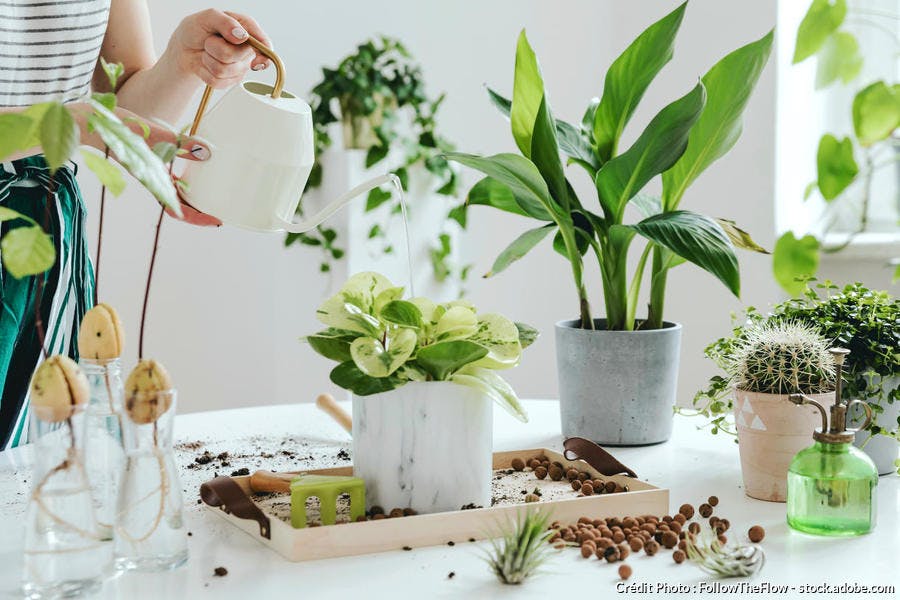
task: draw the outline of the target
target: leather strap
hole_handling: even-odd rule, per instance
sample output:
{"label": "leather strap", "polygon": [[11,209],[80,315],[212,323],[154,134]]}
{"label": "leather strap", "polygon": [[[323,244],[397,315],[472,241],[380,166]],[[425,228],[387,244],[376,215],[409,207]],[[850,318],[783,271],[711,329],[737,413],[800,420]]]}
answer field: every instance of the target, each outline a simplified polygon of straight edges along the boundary
{"label": "leather strap", "polygon": [[219,476],[201,485],[200,490],[201,499],[208,505],[219,508],[227,513],[232,514],[239,518],[255,520],[259,524],[261,536],[267,539],[271,539],[270,520],[244,492],[238,484],[229,477],[225,476]]}
{"label": "leather strap", "polygon": [[563,442],[565,458],[569,460],[583,460],[604,475],[610,476],[624,473],[636,479],[636,473],[631,469],[620,462],[608,452],[592,441],[578,437],[570,437]]}

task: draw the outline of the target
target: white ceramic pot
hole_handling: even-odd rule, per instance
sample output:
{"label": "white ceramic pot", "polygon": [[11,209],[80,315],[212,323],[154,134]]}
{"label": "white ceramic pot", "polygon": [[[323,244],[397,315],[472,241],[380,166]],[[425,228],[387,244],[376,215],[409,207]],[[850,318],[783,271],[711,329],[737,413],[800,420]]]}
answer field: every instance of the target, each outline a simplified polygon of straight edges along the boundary
{"label": "white ceramic pot", "polygon": [[397,389],[374,395],[353,397],[353,453],[354,475],[363,478],[366,484],[367,508],[377,505],[388,511],[394,508],[411,508],[420,513],[455,511],[467,505],[489,507],[491,500],[492,453],[492,402],[485,396],[471,388],[450,382],[411,382]]}
{"label": "white ceramic pot", "polygon": [[[760,393],[734,389],[734,410],[745,493],[752,498],[776,502],[785,502],[787,495],[787,475],[791,461],[797,453],[813,444],[813,431],[822,425],[821,416],[816,408],[808,405],[798,406],[789,401],[787,395]],[[834,402],[835,394],[831,392],[823,394],[813,394],[808,396],[821,404],[827,411]]]}
{"label": "white ceramic pot", "polygon": [[[872,436],[867,430],[856,433],[855,440],[855,445],[865,451],[875,464],[879,475],[887,475],[897,471],[896,461],[900,452],[900,443],[894,438],[884,435]],[[878,425],[887,430],[895,430],[898,426],[898,418],[900,418],[900,402],[888,403],[882,398],[879,404],[883,410],[877,413],[875,418]],[[900,386],[900,377],[895,376],[884,382],[883,389],[886,395],[892,390]],[[865,419],[861,410],[854,406],[850,413],[854,428]]]}

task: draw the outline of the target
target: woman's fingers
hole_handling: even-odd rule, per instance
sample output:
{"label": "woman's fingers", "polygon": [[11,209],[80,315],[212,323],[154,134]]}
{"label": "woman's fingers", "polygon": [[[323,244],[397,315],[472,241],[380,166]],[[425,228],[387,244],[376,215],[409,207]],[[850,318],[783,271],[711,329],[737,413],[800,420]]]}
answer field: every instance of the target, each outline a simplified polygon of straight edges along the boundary
{"label": "woman's fingers", "polygon": [[[225,14],[233,18],[240,23],[243,28],[250,34],[266,46],[272,48],[272,42],[257,22],[256,20],[251,17],[225,10]],[[266,56],[256,51],[256,56],[251,64],[251,68],[256,71],[267,69],[271,62]]]}
{"label": "woman's fingers", "polygon": [[208,85],[215,88],[225,88],[239,83],[250,66],[250,62],[254,55],[252,53],[246,56],[239,62],[226,63],[219,60],[208,53],[204,52],[201,57],[202,70],[199,74],[200,78]]}
{"label": "woman's fingers", "polygon": [[204,48],[205,52],[218,61],[225,64],[242,63],[246,63],[251,61],[256,58],[256,54],[253,48],[246,44],[240,45],[235,45],[218,36],[209,36],[204,43]]}
{"label": "woman's fingers", "polygon": [[208,33],[217,34],[233,44],[241,44],[248,39],[248,31],[238,20],[222,11],[214,9],[208,9],[197,14],[197,17],[202,28]]}
{"label": "woman's fingers", "polygon": [[181,204],[182,218],[175,215],[170,209],[166,209],[167,214],[171,217],[185,222],[194,225],[205,227],[217,227],[222,225],[221,221],[215,217],[199,211],[190,205],[186,200],[181,186],[177,185],[179,178],[173,175],[173,180],[176,184],[176,188]]}

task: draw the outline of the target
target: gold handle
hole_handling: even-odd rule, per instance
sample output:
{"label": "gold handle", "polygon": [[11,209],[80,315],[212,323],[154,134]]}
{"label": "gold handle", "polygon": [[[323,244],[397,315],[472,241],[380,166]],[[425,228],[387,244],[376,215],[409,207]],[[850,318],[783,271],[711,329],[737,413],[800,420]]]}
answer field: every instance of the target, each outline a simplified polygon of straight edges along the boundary
{"label": "gold handle", "polygon": [[[284,83],[284,66],[279,56],[271,49],[252,36],[248,36],[246,42],[262,54],[272,60],[276,70],[276,79],[270,96],[275,99],[279,98],[282,94]],[[191,136],[195,135],[199,126],[212,92],[211,86],[207,85],[202,96],[189,133]]]}
{"label": "gold handle", "polygon": [[872,421],[873,416],[873,412],[868,403],[858,400],[852,400],[847,407],[848,411],[853,405],[858,404],[862,407],[866,415],[866,419],[860,427],[856,428],[847,428],[847,431],[854,433],[866,429]]}

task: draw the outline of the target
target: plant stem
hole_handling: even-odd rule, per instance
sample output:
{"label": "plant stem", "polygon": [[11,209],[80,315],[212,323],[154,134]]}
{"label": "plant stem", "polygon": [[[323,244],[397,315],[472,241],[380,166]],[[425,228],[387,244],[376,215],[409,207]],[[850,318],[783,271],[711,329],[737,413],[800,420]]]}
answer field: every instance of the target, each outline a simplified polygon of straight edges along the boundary
{"label": "plant stem", "polygon": [[[101,187],[99,220],[98,227],[97,250],[95,263],[94,276],[94,305],[98,304],[99,291],[99,282],[100,268],[101,252],[103,236],[103,230],[106,194],[107,189],[105,185]],[[109,154],[109,147],[105,146],[104,158],[108,160]]]}
{"label": "plant stem", "polygon": [[636,309],[644,272],[647,259],[654,245],[648,242],[645,247],[642,253],[637,266],[630,286],[628,292],[626,312],[626,327],[628,324],[635,325]]}
{"label": "plant stem", "polygon": [[836,253],[849,246],[852,242],[856,235],[865,231],[868,224],[868,213],[871,195],[871,186],[875,168],[871,153],[867,152],[865,158],[866,173],[863,180],[862,204],[861,211],[860,220],[856,230],[850,233],[845,241],[835,246],[823,247],[823,252],[830,254]]}
{"label": "plant stem", "polygon": [[561,224],[557,223],[563,240],[573,273],[579,299],[580,327],[583,329],[594,329],[594,324],[591,314],[589,302],[583,281],[583,263],[574,238],[572,230]]}
{"label": "plant stem", "polygon": [[141,318],[139,333],[139,342],[138,357],[140,361],[144,356],[143,347],[144,349],[144,335],[147,311],[151,285],[158,248],[161,228],[166,209],[162,207],[158,218],[149,268],[144,297]]}
{"label": "plant stem", "polygon": [[658,329],[662,328],[665,293],[667,274],[668,268],[663,264],[662,249],[656,246],[653,250],[653,257],[649,306],[647,319],[644,325],[646,329]]}
{"label": "plant stem", "polygon": [[[45,359],[49,356],[46,346],[46,333],[42,317],[41,307],[43,299],[43,295],[47,274],[45,272],[34,276],[37,277],[35,296],[35,326],[41,348],[42,355]],[[42,227],[45,232],[49,234],[50,224],[50,205],[52,204],[55,190],[55,180],[52,174],[48,185],[45,203]]]}

